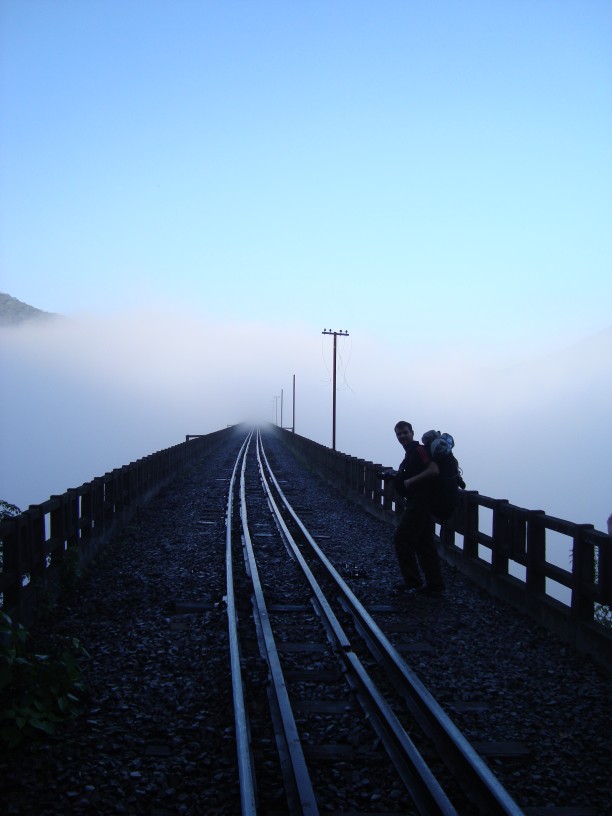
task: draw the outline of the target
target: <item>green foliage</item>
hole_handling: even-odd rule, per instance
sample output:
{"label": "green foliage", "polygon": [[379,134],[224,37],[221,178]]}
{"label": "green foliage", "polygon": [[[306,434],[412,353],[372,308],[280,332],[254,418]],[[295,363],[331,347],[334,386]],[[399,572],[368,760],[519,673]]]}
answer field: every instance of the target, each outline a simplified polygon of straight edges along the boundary
{"label": "green foliage", "polygon": [[11,748],[38,734],[54,735],[58,723],[70,717],[78,716],[84,709],[85,687],[81,680],[81,674],[78,663],[79,657],[87,654],[77,639],[67,637],[57,638],[53,655],[41,655],[32,653],[28,647],[29,634],[23,626],[14,623],[8,615],[0,612],[0,748]]}

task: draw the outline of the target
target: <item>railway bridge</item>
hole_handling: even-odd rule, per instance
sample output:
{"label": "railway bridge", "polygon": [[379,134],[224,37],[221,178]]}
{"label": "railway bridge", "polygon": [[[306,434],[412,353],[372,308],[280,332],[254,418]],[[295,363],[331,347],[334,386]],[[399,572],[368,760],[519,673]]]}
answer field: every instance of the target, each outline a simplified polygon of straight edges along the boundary
{"label": "railway bridge", "polygon": [[[447,591],[443,598],[393,596],[397,568],[388,540],[402,502],[380,478],[381,465],[351,457],[274,426],[259,430],[239,426],[200,436],[117,469],[0,523],[2,611],[48,638],[58,631],[79,637],[91,655],[85,670],[94,690],[87,714],[49,745],[36,741],[0,763],[10,813],[207,813],[420,813],[594,816],[611,812],[609,781],[610,601],[610,538],[600,531],[466,491],[451,522],[436,525],[436,541],[446,575]],[[551,540],[562,535],[573,554],[566,568],[550,560]],[[75,587],[71,582],[79,571],[85,576]]]}
{"label": "railway bridge", "polygon": [[[570,644],[608,666],[612,666],[612,631],[605,623],[605,614],[612,604],[612,542],[609,536],[591,526],[557,518],[470,490],[461,492],[458,510],[448,522],[437,525],[436,543],[441,557],[487,591],[530,616]],[[187,435],[185,442],[116,469],[31,508],[17,517],[0,523],[0,539],[3,543],[4,559],[0,582],[4,611],[26,624],[32,619],[42,585],[45,594],[59,592],[63,562],[72,547],[78,547],[81,566],[90,561],[122,526],[185,466],[212,451],[237,432],[235,426],[205,435]],[[374,516],[391,522],[403,511],[401,502],[378,475],[383,466],[332,449],[301,436],[271,425],[269,431],[279,435],[305,466]],[[570,556],[564,567],[551,560],[551,539],[562,540]],[[565,590],[565,600],[560,600],[553,587]]]}

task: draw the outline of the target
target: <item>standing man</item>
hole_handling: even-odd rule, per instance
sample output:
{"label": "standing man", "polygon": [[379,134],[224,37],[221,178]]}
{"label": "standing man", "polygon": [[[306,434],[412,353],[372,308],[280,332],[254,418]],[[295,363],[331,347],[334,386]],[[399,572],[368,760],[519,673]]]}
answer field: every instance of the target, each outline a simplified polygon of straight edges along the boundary
{"label": "standing man", "polygon": [[[398,587],[399,592],[419,590],[427,594],[441,594],[444,588],[440,567],[439,557],[434,545],[434,524],[431,515],[432,490],[434,486],[434,481],[439,475],[438,465],[432,460],[424,447],[414,440],[414,434],[411,424],[405,421],[399,421],[395,426],[396,437],[405,450],[405,456],[394,479],[395,490],[406,499],[406,506],[402,517],[394,535],[394,543],[403,581]],[[422,585],[421,571],[426,581]]]}

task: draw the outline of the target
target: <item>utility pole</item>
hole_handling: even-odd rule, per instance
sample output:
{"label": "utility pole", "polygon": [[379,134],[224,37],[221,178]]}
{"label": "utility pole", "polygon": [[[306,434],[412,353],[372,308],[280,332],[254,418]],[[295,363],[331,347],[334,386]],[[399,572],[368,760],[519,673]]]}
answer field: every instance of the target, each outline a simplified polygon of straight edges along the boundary
{"label": "utility pole", "polygon": [[337,336],[349,336],[347,330],[335,331],[324,329],[322,334],[327,335],[333,335],[334,340],[333,345],[333,416],[332,449],[336,451],[336,363],[337,341]]}
{"label": "utility pole", "polygon": [[293,376],[293,386],[292,409],[292,433],[295,433],[295,392],[295,373]]}
{"label": "utility pole", "polygon": [[280,395],[276,396],[274,396],[275,406],[275,424],[278,425],[278,400],[280,397]]}
{"label": "utility pole", "polygon": [[280,426],[282,430],[283,427],[283,389],[281,389],[280,399],[281,399],[280,421]]}

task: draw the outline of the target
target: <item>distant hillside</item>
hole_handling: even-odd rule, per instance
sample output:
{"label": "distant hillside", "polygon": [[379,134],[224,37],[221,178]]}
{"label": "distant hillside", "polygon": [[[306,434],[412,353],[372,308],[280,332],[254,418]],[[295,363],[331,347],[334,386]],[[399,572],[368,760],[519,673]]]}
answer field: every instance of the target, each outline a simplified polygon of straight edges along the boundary
{"label": "distant hillside", "polygon": [[24,303],[13,297],[5,293],[0,293],[0,327],[15,326],[29,320],[56,317],[53,313],[43,311]]}

